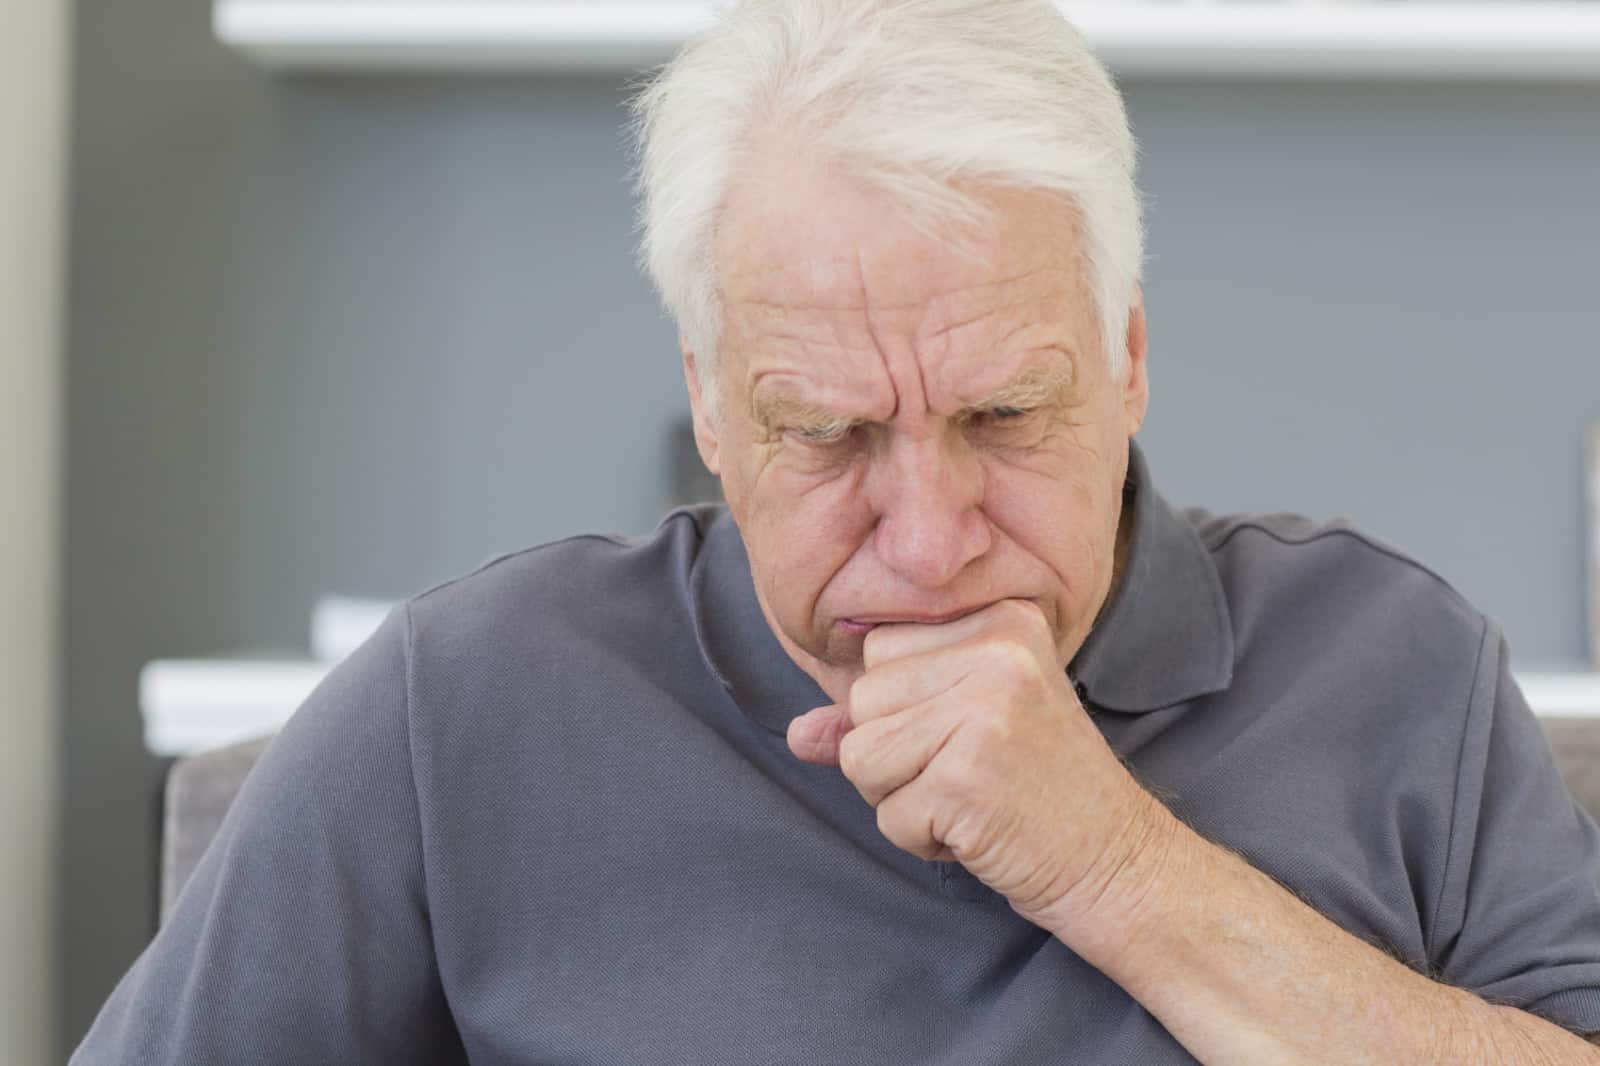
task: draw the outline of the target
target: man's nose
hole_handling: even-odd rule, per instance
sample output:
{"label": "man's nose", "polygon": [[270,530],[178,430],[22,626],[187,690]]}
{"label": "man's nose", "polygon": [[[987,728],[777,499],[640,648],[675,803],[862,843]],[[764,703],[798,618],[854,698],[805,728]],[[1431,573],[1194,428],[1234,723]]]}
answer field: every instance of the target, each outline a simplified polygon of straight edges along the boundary
{"label": "man's nose", "polygon": [[960,434],[934,433],[914,438],[894,433],[885,450],[875,457],[867,489],[877,518],[873,545],[881,561],[906,580],[928,590],[945,586],[970,562],[982,556],[991,546],[991,530],[980,506],[984,493],[982,465]]}

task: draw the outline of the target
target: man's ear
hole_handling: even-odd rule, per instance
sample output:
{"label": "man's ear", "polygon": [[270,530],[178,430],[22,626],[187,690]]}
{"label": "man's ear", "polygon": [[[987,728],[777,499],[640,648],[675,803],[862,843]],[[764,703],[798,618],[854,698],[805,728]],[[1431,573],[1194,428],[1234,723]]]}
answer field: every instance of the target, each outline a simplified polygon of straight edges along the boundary
{"label": "man's ear", "polygon": [[1135,435],[1141,427],[1147,413],[1149,397],[1148,368],[1147,364],[1148,344],[1147,327],[1142,288],[1136,288],[1130,309],[1126,341],[1127,360],[1121,392],[1128,437]]}
{"label": "man's ear", "polygon": [[683,361],[683,367],[691,405],[694,434],[697,449],[707,469],[715,476],[721,476],[719,446],[715,424],[708,411],[694,355],[686,339],[680,339]]}

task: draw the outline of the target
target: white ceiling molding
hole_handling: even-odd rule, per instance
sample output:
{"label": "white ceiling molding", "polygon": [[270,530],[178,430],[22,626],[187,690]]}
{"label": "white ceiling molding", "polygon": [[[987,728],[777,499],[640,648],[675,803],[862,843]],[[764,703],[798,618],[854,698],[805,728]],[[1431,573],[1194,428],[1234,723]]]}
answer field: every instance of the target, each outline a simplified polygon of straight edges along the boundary
{"label": "white ceiling molding", "polygon": [[[1600,80],[1600,4],[1575,0],[1518,0],[1467,2],[1348,0],[1255,0],[1248,2],[1117,0],[1062,0],[1061,6],[1083,30],[1101,56],[1120,74],[1141,76],[1562,81]],[[286,71],[492,73],[580,72],[627,73],[656,65],[712,22],[715,2],[570,0],[215,0],[214,23],[218,38],[267,67]]]}

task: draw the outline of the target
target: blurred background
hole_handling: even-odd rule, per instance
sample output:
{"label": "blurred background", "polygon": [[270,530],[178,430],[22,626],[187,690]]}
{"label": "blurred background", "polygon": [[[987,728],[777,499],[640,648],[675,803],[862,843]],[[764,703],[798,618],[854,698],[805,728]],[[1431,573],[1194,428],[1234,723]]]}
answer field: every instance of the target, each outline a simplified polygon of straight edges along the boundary
{"label": "blurred background", "polygon": [[[674,335],[635,264],[629,158],[621,127],[629,77],[695,28],[705,5],[361,0],[5,0],[0,103],[0,633],[7,734],[0,766],[0,1062],[61,1061],[155,929],[161,784],[176,748],[147,748],[139,678],[151,660],[306,655],[312,609],[329,594],[399,599],[515,548],[583,530],[643,531],[690,493],[680,428],[685,406]],[[1141,147],[1149,214],[1152,411],[1141,440],[1167,498],[1212,509],[1341,514],[1434,567],[1505,627],[1521,668],[1594,689],[1589,597],[1596,537],[1586,505],[1585,436],[1600,411],[1600,4],[1089,2],[1071,8],[1120,73]]]}

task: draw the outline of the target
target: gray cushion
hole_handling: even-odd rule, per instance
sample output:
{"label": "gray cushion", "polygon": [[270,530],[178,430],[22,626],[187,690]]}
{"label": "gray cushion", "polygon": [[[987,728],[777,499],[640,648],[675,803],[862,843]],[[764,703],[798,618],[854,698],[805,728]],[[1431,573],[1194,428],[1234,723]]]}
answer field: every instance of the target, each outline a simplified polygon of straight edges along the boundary
{"label": "gray cushion", "polygon": [[1551,718],[1542,719],[1559,767],[1569,790],[1578,804],[1594,818],[1600,822],[1600,718]]}
{"label": "gray cushion", "polygon": [[271,739],[264,737],[178,760],[171,767],[166,782],[161,854],[161,899],[160,920],[164,923],[178,895],[216,833],[241,784]]}
{"label": "gray cushion", "polygon": [[[164,922],[178,894],[217,831],[236,793],[271,738],[262,738],[176,761],[166,783],[166,802],[162,848],[161,918]],[[1600,821],[1600,718],[1542,718],[1563,777],[1579,806]]]}

